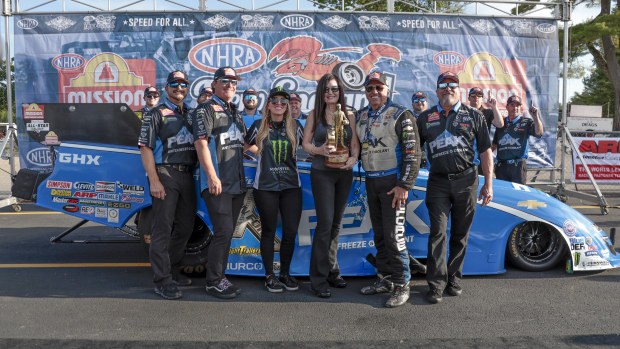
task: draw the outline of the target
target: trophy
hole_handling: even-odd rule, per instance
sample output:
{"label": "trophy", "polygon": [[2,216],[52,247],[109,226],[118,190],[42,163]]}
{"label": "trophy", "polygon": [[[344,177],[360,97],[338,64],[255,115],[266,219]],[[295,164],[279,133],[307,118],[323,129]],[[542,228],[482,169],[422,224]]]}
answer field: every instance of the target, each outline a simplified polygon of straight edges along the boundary
{"label": "trophy", "polygon": [[330,150],[329,156],[325,158],[325,166],[332,168],[339,168],[345,165],[349,157],[349,151],[348,147],[344,145],[344,132],[345,134],[344,126],[349,124],[347,116],[341,109],[341,105],[337,103],[336,110],[333,115],[333,125],[327,130],[327,142],[329,147],[336,150]]}

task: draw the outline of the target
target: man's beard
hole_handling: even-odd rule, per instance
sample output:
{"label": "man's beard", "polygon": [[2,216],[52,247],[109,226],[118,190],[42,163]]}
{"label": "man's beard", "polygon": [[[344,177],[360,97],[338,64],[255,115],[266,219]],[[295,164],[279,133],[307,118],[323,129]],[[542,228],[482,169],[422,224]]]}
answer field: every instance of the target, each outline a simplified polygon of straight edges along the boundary
{"label": "man's beard", "polygon": [[443,95],[439,98],[440,102],[441,105],[446,106],[452,106],[456,104],[457,100],[456,94],[447,94]]}

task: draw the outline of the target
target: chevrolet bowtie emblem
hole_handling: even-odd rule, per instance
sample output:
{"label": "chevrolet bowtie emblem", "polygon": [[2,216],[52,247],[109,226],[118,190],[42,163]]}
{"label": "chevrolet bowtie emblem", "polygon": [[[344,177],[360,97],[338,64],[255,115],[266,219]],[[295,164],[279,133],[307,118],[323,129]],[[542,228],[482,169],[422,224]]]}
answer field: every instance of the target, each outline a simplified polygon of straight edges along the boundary
{"label": "chevrolet bowtie emblem", "polygon": [[521,207],[526,207],[529,209],[537,209],[540,207],[547,207],[547,203],[543,202],[539,202],[535,200],[530,200],[526,201],[522,201],[518,202],[518,206]]}

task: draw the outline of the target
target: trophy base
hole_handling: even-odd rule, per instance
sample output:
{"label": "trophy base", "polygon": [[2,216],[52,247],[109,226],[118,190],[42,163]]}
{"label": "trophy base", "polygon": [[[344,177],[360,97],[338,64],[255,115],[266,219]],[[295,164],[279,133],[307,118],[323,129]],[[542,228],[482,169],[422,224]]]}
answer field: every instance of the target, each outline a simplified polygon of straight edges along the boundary
{"label": "trophy base", "polygon": [[340,145],[335,151],[330,152],[329,157],[326,157],[324,164],[326,167],[335,168],[339,168],[345,165],[349,157],[349,149]]}

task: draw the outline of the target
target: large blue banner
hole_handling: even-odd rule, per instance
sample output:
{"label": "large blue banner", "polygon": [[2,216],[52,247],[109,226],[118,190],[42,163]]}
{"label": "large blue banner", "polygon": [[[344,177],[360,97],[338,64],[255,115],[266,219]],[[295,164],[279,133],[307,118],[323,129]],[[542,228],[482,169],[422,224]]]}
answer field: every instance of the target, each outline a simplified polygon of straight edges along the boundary
{"label": "large blue banner", "polygon": [[44,103],[125,103],[135,110],[143,106],[143,90],[153,84],[163,91],[168,72],[178,69],[187,72],[191,80],[189,103],[193,104],[200,88],[209,84],[216,69],[225,65],[233,66],[243,79],[233,102],[237,103],[245,87],[259,90],[262,109],[268,90],[276,84],[300,93],[304,112],[313,108],[317,80],[326,72],[338,73],[347,87],[347,104],[358,109],[367,104],[361,85],[366,74],[374,69],[387,73],[392,99],[410,107],[412,94],[419,90],[426,92],[432,105],[436,103],[435,80],[440,73],[449,70],[458,74],[461,82],[462,101],[466,103],[467,90],[475,86],[483,88],[486,98],[493,95],[504,108],[508,96],[515,94],[521,96],[528,107],[532,103],[541,109],[546,132],[542,139],[531,139],[529,166],[552,167],[555,159],[556,128],[558,116],[558,43],[556,22],[548,20],[456,16],[346,13],[221,13],[102,14],[22,15],[15,18],[15,68],[21,167],[44,170],[52,166],[47,145],[63,141],[45,120]]}

